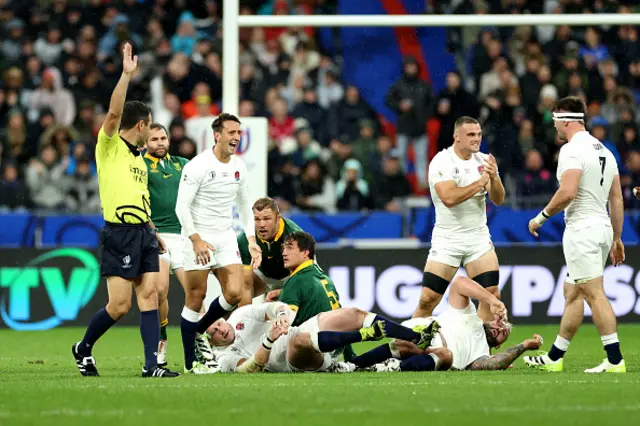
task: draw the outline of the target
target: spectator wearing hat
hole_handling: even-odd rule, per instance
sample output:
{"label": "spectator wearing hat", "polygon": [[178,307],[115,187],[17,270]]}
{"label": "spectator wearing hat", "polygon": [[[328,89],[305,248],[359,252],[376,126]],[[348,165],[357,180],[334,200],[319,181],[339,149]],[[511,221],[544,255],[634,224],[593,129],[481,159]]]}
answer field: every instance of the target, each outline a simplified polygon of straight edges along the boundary
{"label": "spectator wearing hat", "polygon": [[24,22],[20,19],[15,18],[8,22],[5,27],[8,37],[3,39],[0,43],[0,64],[8,65],[17,62],[20,58],[22,54],[22,44],[24,37]]}
{"label": "spectator wearing hat", "polygon": [[415,156],[415,168],[419,185],[424,188],[428,186],[427,178],[428,156],[428,139],[426,133],[426,123],[432,115],[435,98],[429,85],[420,78],[419,66],[415,58],[407,57],[404,61],[402,78],[394,83],[388,92],[385,99],[387,106],[397,114],[397,147],[403,159],[407,161],[408,146],[412,143]]}
{"label": "spectator wearing hat", "polygon": [[401,163],[402,159],[398,150],[393,150],[383,160],[382,172],[375,177],[375,208],[390,212],[399,212],[402,208],[402,199],[411,194],[411,186],[401,167]]}
{"label": "spectator wearing hat", "polygon": [[194,51],[197,39],[201,36],[195,26],[195,19],[192,13],[188,11],[186,11],[181,14],[178,23],[177,33],[171,38],[171,45],[173,53],[182,53],[190,57]]}
{"label": "spectator wearing hat", "polygon": [[340,179],[336,185],[337,206],[340,211],[359,211],[373,209],[373,204],[369,184],[364,178],[361,164],[358,160],[351,158],[345,162],[343,168]]}

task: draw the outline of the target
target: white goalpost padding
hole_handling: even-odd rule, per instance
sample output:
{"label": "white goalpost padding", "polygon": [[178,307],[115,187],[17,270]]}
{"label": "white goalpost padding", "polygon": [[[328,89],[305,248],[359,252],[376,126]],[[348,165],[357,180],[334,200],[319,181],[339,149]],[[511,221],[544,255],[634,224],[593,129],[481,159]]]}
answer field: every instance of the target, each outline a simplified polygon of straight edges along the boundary
{"label": "white goalpost padding", "polygon": [[410,27],[513,26],[533,25],[551,26],[564,25],[579,26],[600,25],[640,25],[640,14],[566,14],[480,15],[324,15],[265,16],[249,15],[239,15],[239,0],[224,0],[223,17],[224,32],[223,37],[223,107],[226,112],[237,114],[239,99],[238,28],[243,27]]}

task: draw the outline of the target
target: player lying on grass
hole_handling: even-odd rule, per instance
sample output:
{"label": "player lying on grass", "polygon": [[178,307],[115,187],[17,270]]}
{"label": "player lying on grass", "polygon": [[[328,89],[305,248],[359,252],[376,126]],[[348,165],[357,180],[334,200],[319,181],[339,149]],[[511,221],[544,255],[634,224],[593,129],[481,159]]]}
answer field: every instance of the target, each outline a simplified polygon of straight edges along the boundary
{"label": "player lying on grass", "polygon": [[[429,371],[453,369],[458,370],[500,370],[508,368],[512,362],[528,350],[538,349],[542,343],[542,338],[538,335],[506,350],[501,354],[490,355],[490,348],[497,348],[507,340],[511,331],[511,325],[507,321],[507,310],[502,302],[479,284],[466,277],[459,276],[452,281],[448,301],[448,309],[437,317],[414,318],[402,324],[408,327],[426,326],[435,322],[438,324],[432,329],[437,330],[429,348],[425,350],[410,342],[395,341],[378,347],[351,360],[357,367],[364,368],[389,360],[385,364],[376,366],[378,371]],[[479,317],[471,298],[487,304],[495,318],[492,322],[483,322]]]}
{"label": "player lying on grass", "polygon": [[219,348],[218,357],[222,372],[234,372],[251,373],[263,371],[278,372],[318,372],[331,371],[335,364],[341,349],[347,345],[363,341],[376,341],[386,337],[402,339],[424,348],[434,337],[434,325],[418,325],[413,330],[400,325],[378,315],[355,308],[343,308],[319,314],[311,318],[298,327],[290,327],[290,318],[293,313],[286,304],[279,302],[271,302],[244,306],[234,311],[228,320],[219,319],[208,330],[211,345]]}

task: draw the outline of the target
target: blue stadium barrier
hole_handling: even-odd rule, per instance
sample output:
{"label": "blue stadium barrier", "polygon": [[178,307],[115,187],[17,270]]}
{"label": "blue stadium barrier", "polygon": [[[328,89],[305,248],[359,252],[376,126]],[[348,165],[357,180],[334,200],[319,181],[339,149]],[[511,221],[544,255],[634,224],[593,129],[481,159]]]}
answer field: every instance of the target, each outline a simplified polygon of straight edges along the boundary
{"label": "blue stadium barrier", "polygon": [[38,218],[30,213],[4,213],[0,215],[0,247],[34,247],[35,233],[38,223]]}
{"label": "blue stadium barrier", "polygon": [[45,217],[42,223],[42,246],[73,246],[93,248],[98,246],[99,242],[99,232],[104,224],[103,216],[89,215],[75,215],[71,216],[49,216]]}
{"label": "blue stadium barrier", "polygon": [[[397,239],[406,236],[413,236],[424,242],[430,241],[435,218],[434,207],[413,209],[409,216],[394,213],[376,212],[368,214],[354,213],[340,213],[335,215],[317,214],[294,214],[288,216],[308,232],[314,235],[319,243],[334,243],[344,239]],[[0,214],[0,247],[71,246],[93,248],[98,246],[99,232],[104,222],[100,215],[39,215],[27,213]],[[507,207],[496,208],[492,206],[488,209],[487,218],[493,242],[497,244],[530,243],[561,243],[564,229],[563,215],[554,216],[542,228],[538,240],[529,234],[527,228],[528,221],[537,214],[539,210],[529,210],[517,211]],[[631,212],[626,215],[622,241],[629,245],[640,245],[640,212]],[[408,235],[404,234],[405,228],[409,230]]]}
{"label": "blue stadium barrier", "polygon": [[313,235],[318,242],[326,243],[337,242],[341,239],[402,238],[403,220],[402,215],[382,212],[375,212],[368,215],[357,213],[342,213],[334,215],[319,214],[315,215],[301,214],[296,214],[287,216],[292,220],[298,224],[301,228]]}

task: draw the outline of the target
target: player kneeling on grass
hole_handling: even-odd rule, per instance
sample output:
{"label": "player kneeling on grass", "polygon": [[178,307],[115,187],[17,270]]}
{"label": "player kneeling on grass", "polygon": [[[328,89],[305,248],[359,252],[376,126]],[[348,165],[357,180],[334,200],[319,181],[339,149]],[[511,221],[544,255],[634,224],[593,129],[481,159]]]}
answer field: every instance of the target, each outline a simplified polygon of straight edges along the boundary
{"label": "player kneeling on grass", "polygon": [[219,319],[208,329],[211,345],[219,348],[218,360],[223,372],[237,372],[250,373],[263,371],[278,372],[317,372],[334,371],[338,365],[336,361],[341,349],[350,344],[365,341],[376,341],[386,337],[402,339],[424,348],[434,338],[434,325],[419,325],[411,329],[400,325],[378,315],[355,308],[343,308],[319,314],[308,320],[298,327],[290,327],[290,319],[293,313],[286,304],[279,302],[261,304],[248,305],[238,309],[230,316],[229,320]]}
{"label": "player kneeling on grass", "polygon": [[[407,327],[426,326],[436,322],[437,326],[432,328],[437,331],[428,349],[425,350],[410,342],[395,341],[378,347],[351,360],[357,367],[364,368],[377,364],[376,371],[429,371],[454,369],[459,370],[500,370],[508,368],[524,351],[540,349],[542,338],[538,335],[506,350],[502,353],[490,356],[490,348],[498,347],[508,339],[512,327],[507,321],[507,312],[503,303],[479,284],[468,278],[460,276],[452,281],[448,301],[448,309],[437,317],[415,318],[402,323]],[[483,322],[470,298],[476,299],[490,307],[490,311],[496,318],[490,322]]]}
{"label": "player kneeling on grass", "polygon": [[285,239],[294,232],[302,230],[296,223],[281,216],[278,206],[273,199],[265,197],[259,199],[254,203],[252,208],[255,226],[256,241],[261,250],[262,258],[260,266],[256,269],[250,267],[253,261],[249,248],[249,240],[244,232],[238,236],[237,241],[244,268],[245,297],[238,305],[243,306],[252,302],[252,298],[260,296],[266,293],[266,301],[272,301],[277,300],[285,281],[290,277],[291,271],[284,264],[282,249]]}

